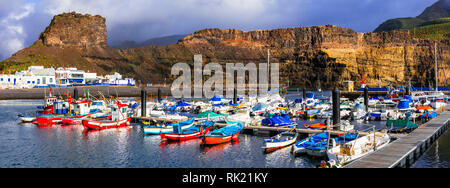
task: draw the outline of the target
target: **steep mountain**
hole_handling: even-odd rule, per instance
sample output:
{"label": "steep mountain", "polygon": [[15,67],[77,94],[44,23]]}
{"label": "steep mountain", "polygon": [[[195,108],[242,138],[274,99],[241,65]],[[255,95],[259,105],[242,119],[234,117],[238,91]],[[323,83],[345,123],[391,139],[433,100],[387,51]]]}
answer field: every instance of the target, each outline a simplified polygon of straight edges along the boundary
{"label": "steep mountain", "polygon": [[[358,33],[350,29],[331,25],[269,30],[260,30],[247,32],[233,29],[207,29],[198,31],[185,37],[174,44],[166,46],[148,46],[119,50],[113,48],[107,45],[105,19],[99,16],[83,15],[75,13],[65,13],[54,17],[50,24],[33,45],[18,52],[8,59],[0,63],[0,67],[3,72],[11,72],[25,69],[30,65],[43,65],[47,67],[73,66],[101,74],[110,73],[116,71],[145,83],[163,83],[167,78],[167,83],[171,83],[175,76],[170,75],[172,66],[176,63],[181,62],[193,64],[193,54],[203,54],[203,63],[215,62],[223,64],[228,63],[262,63],[267,61],[267,48],[271,49],[271,62],[280,64],[280,80],[282,84],[289,82],[291,87],[316,87],[319,83],[323,89],[342,86],[344,80],[352,80],[357,81],[357,86],[363,77],[370,86],[377,85],[379,75],[384,85],[390,82],[396,85],[405,85],[410,81],[414,84],[427,86],[434,82],[434,40],[414,38],[409,31],[395,31],[376,33]],[[438,43],[438,57],[445,71],[445,75],[450,75],[450,54],[449,47],[450,41],[444,39]],[[445,83],[445,77],[440,73],[440,84]]]}
{"label": "steep mountain", "polygon": [[435,3],[431,6],[426,8],[417,18],[427,21],[428,21],[440,18],[450,17],[450,0],[439,0],[439,1]]}
{"label": "steep mountain", "polygon": [[440,0],[429,7],[428,7],[418,16],[414,18],[411,17],[407,18],[402,18],[390,19],[384,22],[373,31],[375,32],[379,32],[395,30],[409,30],[418,27],[425,22],[441,18],[445,18],[450,17],[450,0]]}

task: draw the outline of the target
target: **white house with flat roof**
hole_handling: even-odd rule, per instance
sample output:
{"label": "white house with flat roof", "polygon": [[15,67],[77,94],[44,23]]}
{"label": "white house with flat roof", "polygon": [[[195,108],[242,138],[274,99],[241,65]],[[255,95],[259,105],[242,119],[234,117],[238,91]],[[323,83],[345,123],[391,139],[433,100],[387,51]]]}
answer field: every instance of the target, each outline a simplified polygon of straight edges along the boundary
{"label": "white house with flat roof", "polygon": [[38,87],[47,87],[50,85],[55,85],[55,68],[45,68],[42,66],[31,66],[26,70],[18,72],[13,75],[0,75],[0,87],[4,89],[20,89]]}
{"label": "white house with flat roof", "polygon": [[81,70],[77,70],[77,68],[58,68],[55,72],[56,84],[62,86],[82,85],[86,84],[85,79],[85,71]]}

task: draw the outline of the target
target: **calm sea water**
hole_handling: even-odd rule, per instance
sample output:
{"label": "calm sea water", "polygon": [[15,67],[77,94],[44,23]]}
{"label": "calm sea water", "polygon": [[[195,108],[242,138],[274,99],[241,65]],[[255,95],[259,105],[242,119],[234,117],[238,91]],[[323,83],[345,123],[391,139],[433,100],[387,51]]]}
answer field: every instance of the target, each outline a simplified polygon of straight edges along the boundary
{"label": "calm sea water", "polygon": [[[161,143],[159,136],[144,136],[141,125],[137,125],[127,128],[114,129],[90,132],[84,133],[82,125],[61,126],[57,125],[52,127],[40,128],[33,124],[21,124],[17,118],[18,113],[34,112],[41,101],[29,100],[22,100],[18,101],[0,101],[0,107],[2,111],[0,115],[0,167],[11,167],[15,168],[28,167],[126,167],[165,168],[313,168],[319,163],[321,159],[314,159],[304,156],[294,158],[290,152],[290,147],[266,155],[261,148],[263,144],[263,139],[270,135],[256,135],[241,134],[238,142],[229,143],[211,147],[203,147],[199,139],[178,143]],[[413,167],[449,167],[450,155],[450,134],[446,133]],[[368,129],[369,125],[359,124],[358,129]],[[382,127],[383,122],[378,122],[377,128]],[[299,119],[298,124],[303,125],[303,121]]]}

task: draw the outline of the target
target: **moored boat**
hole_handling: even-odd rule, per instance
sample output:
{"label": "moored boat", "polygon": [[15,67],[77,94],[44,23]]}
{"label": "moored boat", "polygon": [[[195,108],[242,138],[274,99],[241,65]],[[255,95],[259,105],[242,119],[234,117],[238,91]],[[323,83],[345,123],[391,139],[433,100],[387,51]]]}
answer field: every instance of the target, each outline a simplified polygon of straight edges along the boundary
{"label": "moored boat", "polygon": [[147,134],[158,135],[164,133],[171,133],[173,130],[173,126],[181,126],[181,128],[182,130],[190,128],[194,125],[194,118],[181,122],[167,125],[152,125],[144,126],[144,133]]}
{"label": "moored boat", "polygon": [[329,135],[328,136],[328,132],[324,132],[316,135],[311,136],[298,142],[293,145],[293,149],[292,151],[294,155],[302,154],[306,153],[306,148],[313,145],[327,140]]}
{"label": "moored boat", "polygon": [[376,132],[378,133],[371,133],[365,136],[356,139],[347,143],[340,145],[335,146],[327,151],[327,154],[330,161],[333,160],[342,166],[350,162],[367,155],[371,153],[388,145],[390,141],[390,136],[386,133]]}
{"label": "moored boat", "polygon": [[237,140],[240,132],[243,128],[243,125],[240,123],[233,123],[235,124],[227,125],[228,126],[213,131],[203,136],[202,139],[204,145],[215,145],[224,143],[229,142],[233,140]]}
{"label": "moored boat", "polygon": [[326,129],[327,127],[328,126],[322,123],[317,123],[315,124],[304,124],[305,127],[311,129]]}
{"label": "moored boat", "polygon": [[162,133],[161,136],[161,140],[176,141],[182,141],[197,138],[200,136],[209,132],[214,122],[209,121],[205,121],[197,124],[193,127],[182,130],[180,125],[176,126],[173,126],[173,132],[171,133]]}
{"label": "moored boat", "polygon": [[82,122],[83,125],[86,130],[92,129],[95,130],[100,130],[114,128],[118,128],[127,126],[131,125],[131,119],[130,117],[126,117],[126,113],[128,109],[128,105],[126,104],[120,104],[118,101],[116,105],[112,105],[110,106],[111,110],[111,119],[103,120],[92,120],[94,119],[89,120],[83,119]]}
{"label": "moored boat", "polygon": [[[327,150],[329,147],[329,141],[328,139],[321,142],[313,144],[313,145],[306,147],[306,152],[309,156],[316,157],[325,157],[327,154]],[[333,139],[331,139],[333,146],[333,147],[339,144],[344,144],[351,141],[356,139],[358,137],[358,133],[357,132],[355,133],[350,133],[343,135],[340,136]]]}
{"label": "moored boat", "polygon": [[265,139],[265,147],[263,147],[265,150],[265,152],[271,152],[281,148],[287,147],[288,146],[294,144],[298,136],[298,133],[294,132],[292,132],[296,129],[294,127],[291,131],[283,132],[269,139]]}

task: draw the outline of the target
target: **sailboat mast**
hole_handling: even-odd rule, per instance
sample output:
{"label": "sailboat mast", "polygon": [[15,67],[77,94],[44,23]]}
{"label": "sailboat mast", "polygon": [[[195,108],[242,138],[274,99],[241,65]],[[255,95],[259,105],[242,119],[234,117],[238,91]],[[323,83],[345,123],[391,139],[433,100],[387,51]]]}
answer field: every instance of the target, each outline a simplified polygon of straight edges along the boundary
{"label": "sailboat mast", "polygon": [[267,72],[269,80],[270,80],[270,47],[267,51],[267,64],[268,64],[267,68]]}
{"label": "sailboat mast", "polygon": [[438,90],[438,73],[437,58],[437,44],[435,41],[435,45],[434,49],[435,53],[434,52],[435,58],[435,73],[436,89],[436,93]]}

